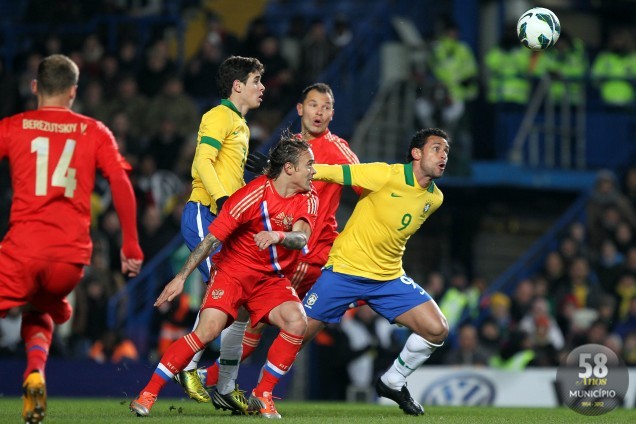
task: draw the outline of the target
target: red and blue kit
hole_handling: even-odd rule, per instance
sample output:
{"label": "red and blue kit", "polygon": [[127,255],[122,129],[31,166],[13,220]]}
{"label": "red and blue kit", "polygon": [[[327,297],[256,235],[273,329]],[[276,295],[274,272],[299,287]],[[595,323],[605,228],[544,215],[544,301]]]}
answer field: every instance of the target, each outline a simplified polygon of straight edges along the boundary
{"label": "red and blue kit", "polygon": [[251,316],[253,326],[273,308],[288,300],[298,301],[298,298],[287,277],[295,268],[301,251],[284,247],[280,244],[275,244],[263,250],[259,250],[254,240],[254,236],[261,231],[276,231],[289,232],[297,221],[303,219],[314,229],[318,207],[318,201],[314,191],[296,194],[291,197],[284,198],[274,189],[273,181],[265,176],[260,176],[239,190],[227,200],[219,216],[209,227],[210,233],[223,242],[223,249],[213,257],[216,271],[206,293],[202,308],[214,307],[222,310],[234,317],[239,306],[245,305]]}

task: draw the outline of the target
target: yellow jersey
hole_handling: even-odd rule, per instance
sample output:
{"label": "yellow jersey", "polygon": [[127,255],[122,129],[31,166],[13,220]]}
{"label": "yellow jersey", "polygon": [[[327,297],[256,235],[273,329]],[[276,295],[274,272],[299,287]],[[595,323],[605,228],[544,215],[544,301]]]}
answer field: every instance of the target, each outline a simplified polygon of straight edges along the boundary
{"label": "yellow jersey", "polygon": [[227,99],[222,99],[221,104],[213,108],[203,115],[198,132],[197,145],[191,169],[192,180],[192,191],[189,200],[208,206],[213,213],[217,213],[216,200],[224,196],[229,196],[245,185],[244,176],[244,168],[248,151],[250,133],[245,119],[232,102]]}
{"label": "yellow jersey", "polygon": [[327,264],[336,272],[382,281],[392,280],[403,275],[402,260],[407,241],[421,226],[426,219],[440,207],[443,201],[443,194],[433,181],[426,187],[421,187],[415,178],[412,163],[404,164],[368,163],[370,164],[335,165],[313,165],[317,172],[313,179],[363,188],[363,192],[356,206],[344,229],[335,240],[330,252]]}

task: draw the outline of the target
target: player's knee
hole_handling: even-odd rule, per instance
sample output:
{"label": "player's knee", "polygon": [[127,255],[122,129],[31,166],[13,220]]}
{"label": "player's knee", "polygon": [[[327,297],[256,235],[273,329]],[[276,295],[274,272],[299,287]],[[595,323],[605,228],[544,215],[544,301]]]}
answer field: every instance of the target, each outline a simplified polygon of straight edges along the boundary
{"label": "player's knee", "polygon": [[211,342],[218,337],[222,330],[221,325],[214,321],[208,321],[200,320],[194,332],[202,343],[207,344]]}
{"label": "player's knee", "polygon": [[449,328],[448,323],[446,319],[443,315],[439,315],[438,319],[432,321],[432,322],[429,326],[429,335],[427,340],[435,344],[440,344],[444,342],[448,336],[449,332]]}
{"label": "player's knee", "polygon": [[285,315],[285,318],[281,327],[282,330],[291,334],[298,335],[304,335],[307,329],[307,320],[306,315],[299,310]]}

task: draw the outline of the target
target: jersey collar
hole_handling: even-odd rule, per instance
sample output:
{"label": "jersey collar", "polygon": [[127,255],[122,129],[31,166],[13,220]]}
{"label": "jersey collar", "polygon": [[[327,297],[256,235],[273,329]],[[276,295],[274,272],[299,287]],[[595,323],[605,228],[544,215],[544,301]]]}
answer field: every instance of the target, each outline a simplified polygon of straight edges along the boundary
{"label": "jersey collar", "polygon": [[[415,181],[412,161],[404,165],[404,169],[405,183],[410,186],[414,187],[415,185]],[[428,192],[433,193],[434,191],[435,183],[431,179],[431,181],[427,187],[425,188]]]}
{"label": "jersey collar", "polygon": [[239,117],[243,118],[242,114],[240,112],[232,102],[228,99],[221,99],[221,104],[229,108],[235,112]]}

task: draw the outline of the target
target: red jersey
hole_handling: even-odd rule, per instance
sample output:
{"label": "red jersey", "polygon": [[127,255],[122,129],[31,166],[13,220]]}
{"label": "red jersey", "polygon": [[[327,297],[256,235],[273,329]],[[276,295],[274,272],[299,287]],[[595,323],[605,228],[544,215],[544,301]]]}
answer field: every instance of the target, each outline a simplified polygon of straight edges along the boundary
{"label": "red jersey", "polygon": [[[308,263],[322,266],[326,263],[329,249],[338,234],[337,229],[336,212],[339,206],[343,186],[319,181],[312,181],[319,200],[319,208],[315,227],[317,231],[313,231],[308,243],[308,254],[301,260]],[[321,136],[309,141],[317,164],[355,164],[359,163],[358,157],[349,147],[348,143],[343,139],[333,134],[327,129]]]}
{"label": "red jersey", "polygon": [[100,169],[105,178],[120,180],[130,166],[119,153],[114,137],[105,125],[93,119],[60,107],[46,107],[8,117],[0,121],[0,160],[5,157],[9,159],[13,194],[8,234],[2,242],[2,248],[13,249],[26,257],[41,258],[64,262],[88,264],[91,258],[92,244],[89,233],[90,227],[90,197],[94,187],[96,169]]}
{"label": "red jersey", "polygon": [[213,258],[214,263],[221,269],[224,263],[238,264],[249,269],[266,273],[283,274],[292,273],[301,250],[288,249],[279,244],[275,244],[264,250],[259,250],[253,238],[260,231],[291,231],[294,223],[300,219],[306,220],[313,230],[319,203],[314,192],[300,193],[288,198],[282,197],[274,188],[272,180],[263,175],[256,178],[230,196],[224,205],[220,214],[209,226],[210,233],[223,242],[223,248]]}

